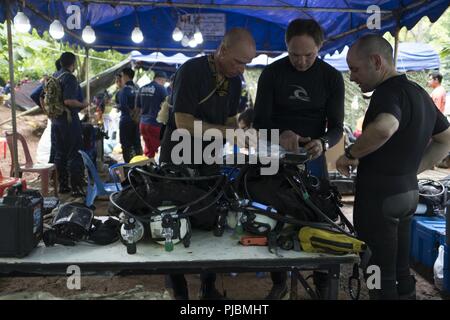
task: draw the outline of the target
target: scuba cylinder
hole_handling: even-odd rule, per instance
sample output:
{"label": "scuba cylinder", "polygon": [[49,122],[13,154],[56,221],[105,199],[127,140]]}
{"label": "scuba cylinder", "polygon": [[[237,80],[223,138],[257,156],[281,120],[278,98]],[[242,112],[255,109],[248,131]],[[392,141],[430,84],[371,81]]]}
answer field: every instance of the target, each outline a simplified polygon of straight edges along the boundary
{"label": "scuba cylinder", "polygon": [[136,254],[136,243],[143,237],[144,233],[144,227],[142,223],[133,217],[127,216],[121,212],[120,218],[122,225],[120,231],[121,237],[123,241],[126,246],[128,254]]}

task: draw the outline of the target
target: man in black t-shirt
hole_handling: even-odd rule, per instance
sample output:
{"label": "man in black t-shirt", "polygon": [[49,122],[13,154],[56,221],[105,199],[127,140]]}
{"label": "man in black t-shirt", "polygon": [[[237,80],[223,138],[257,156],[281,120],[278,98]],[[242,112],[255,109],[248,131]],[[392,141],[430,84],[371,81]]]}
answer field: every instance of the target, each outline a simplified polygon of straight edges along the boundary
{"label": "man in black t-shirt", "polygon": [[[203,159],[194,159],[194,139],[205,139],[205,131],[209,129],[219,129],[225,138],[225,129],[233,129],[237,127],[237,121],[236,116],[239,105],[241,90],[241,81],[239,75],[243,73],[246,64],[250,62],[255,54],[255,48],[251,34],[244,29],[236,28],[228,32],[216,54],[209,55],[192,59],[183,64],[177,72],[174,79],[172,98],[173,111],[170,115],[165,134],[161,143],[161,162],[173,163],[172,150],[180,142],[172,140],[172,133],[177,129],[187,129],[192,137],[191,142],[192,149],[189,157],[191,161],[183,162],[187,164],[199,164],[203,167]],[[194,130],[194,121],[201,121],[203,132],[199,132],[200,136],[196,136]],[[203,142],[203,149],[207,144]],[[242,39],[243,43],[238,43]]]}
{"label": "man in black t-shirt", "polygon": [[[337,168],[342,174],[349,176],[350,171],[358,166],[354,212],[354,222],[358,237],[365,241],[371,249],[372,257],[368,264],[379,267],[381,283],[380,287],[369,288],[370,299],[415,299],[415,278],[410,274],[409,263],[411,218],[416,208],[418,200],[417,174],[437,163],[450,149],[450,134],[449,123],[439,111],[425,90],[415,83],[407,79],[406,75],[397,73],[394,65],[392,47],[385,39],[376,35],[368,35],[358,40],[348,52],[347,60],[351,73],[350,79],[358,84],[363,92],[374,91],[364,120],[362,134],[353,145],[347,148],[345,154],[338,159]],[[372,275],[365,273],[366,277]]]}
{"label": "man in black t-shirt", "polygon": [[[170,116],[161,144],[161,150],[160,163],[178,163],[175,159],[179,154],[172,154],[179,142],[172,134],[189,131],[191,142],[191,149],[182,151],[183,164],[190,165],[199,170],[202,175],[211,167],[206,165],[202,155],[206,144],[201,141],[207,139],[207,129],[218,129],[226,136],[225,130],[237,128],[237,121],[236,117],[241,91],[241,81],[239,75],[243,73],[246,64],[252,61],[255,55],[255,44],[252,36],[246,29],[236,28],[227,32],[219,48],[214,54],[192,59],[183,64],[177,72],[174,80],[172,97],[173,111]],[[215,287],[215,274],[205,273],[201,275],[201,286],[200,299],[220,299],[221,296]],[[189,299],[186,280],[182,274],[171,275],[175,299]],[[202,131],[197,133],[194,129],[194,121],[200,121],[202,125]],[[194,155],[195,138],[203,148]],[[191,153],[187,156],[184,152]]]}
{"label": "man in black t-shirt", "polygon": [[[280,129],[280,145],[290,151],[297,152],[302,143],[313,160],[307,163],[308,170],[314,175],[320,178],[328,178],[324,153],[328,147],[335,145],[341,139],[343,132],[344,104],[344,83],[341,73],[318,57],[318,53],[322,45],[324,38],[323,32],[319,24],[313,20],[295,19],[289,25],[286,32],[286,43],[289,56],[277,61],[266,67],[259,78],[257,94],[255,104],[255,113],[254,128],[259,129]],[[272,272],[273,287],[266,299],[281,299],[287,294],[288,290],[286,282],[287,276],[285,272]],[[321,295],[326,295],[326,274],[314,272],[314,281]]]}

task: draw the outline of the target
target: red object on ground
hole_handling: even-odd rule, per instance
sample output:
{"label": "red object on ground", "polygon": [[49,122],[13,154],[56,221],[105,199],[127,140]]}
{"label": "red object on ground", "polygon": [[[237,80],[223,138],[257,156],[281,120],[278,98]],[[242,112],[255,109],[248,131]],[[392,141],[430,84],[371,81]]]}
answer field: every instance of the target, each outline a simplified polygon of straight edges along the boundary
{"label": "red object on ground", "polygon": [[4,137],[0,137],[0,152],[3,151],[3,158],[6,159],[7,146],[7,142],[5,138]]}
{"label": "red object on ground", "polygon": [[246,246],[267,246],[268,242],[268,241],[267,237],[263,236],[242,236],[239,242],[243,245]]}
{"label": "red object on ground", "polygon": [[9,177],[3,177],[1,170],[0,171],[0,197],[3,197],[5,190],[20,182],[22,183],[22,190],[26,190],[27,187],[25,179]]}

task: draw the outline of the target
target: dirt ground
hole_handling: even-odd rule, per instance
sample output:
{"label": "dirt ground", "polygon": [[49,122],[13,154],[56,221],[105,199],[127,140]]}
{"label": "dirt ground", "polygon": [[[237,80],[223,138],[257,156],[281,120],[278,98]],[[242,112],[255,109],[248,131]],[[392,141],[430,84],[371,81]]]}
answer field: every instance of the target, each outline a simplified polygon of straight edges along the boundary
{"label": "dirt ground", "polygon": [[[166,288],[165,276],[159,275],[119,275],[108,274],[95,276],[86,276],[82,278],[81,290],[67,290],[67,277],[63,276],[17,277],[0,276],[0,299],[171,299],[170,289]],[[219,275],[216,282],[218,289],[222,292],[226,291],[227,297],[231,299],[263,299],[270,289],[271,283],[269,274],[258,276],[254,273],[243,273],[233,276],[229,274],[223,274]],[[32,155],[34,158],[37,144],[46,124],[46,117],[42,114],[32,116],[24,116],[17,121],[19,132],[25,136]],[[443,298],[433,284],[432,275],[426,270],[422,270],[417,266],[418,272],[413,270],[417,278],[417,295],[419,300],[439,300]],[[351,272],[351,266],[341,269],[341,287],[339,299],[347,300],[351,298],[348,293],[348,279]],[[187,278],[190,285],[190,299],[197,299],[200,281],[198,275],[188,275]],[[8,175],[11,161],[8,149],[6,160],[0,152],[0,168],[4,175]],[[96,201],[96,214],[105,215],[107,201]],[[0,122],[10,117],[10,109],[0,105]],[[31,187],[39,187],[39,181],[37,177],[32,175],[24,175]],[[344,207],[344,212],[351,220],[352,204],[350,197]],[[298,287],[299,299],[310,299],[303,288]],[[368,299],[367,290],[363,284],[361,299]],[[1,134],[5,130],[12,130],[10,124],[0,126]],[[307,277],[310,273],[304,271],[303,276]],[[20,147],[19,158],[23,157]],[[307,280],[312,286],[312,279]],[[449,175],[450,171],[444,171]]]}

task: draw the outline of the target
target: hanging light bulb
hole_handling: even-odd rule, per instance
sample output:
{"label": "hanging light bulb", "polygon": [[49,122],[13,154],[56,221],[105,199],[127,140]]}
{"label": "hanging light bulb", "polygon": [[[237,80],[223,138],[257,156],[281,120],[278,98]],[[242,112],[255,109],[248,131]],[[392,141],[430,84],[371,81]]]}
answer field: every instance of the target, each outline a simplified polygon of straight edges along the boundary
{"label": "hanging light bulb", "polygon": [[50,35],[55,39],[57,40],[62,38],[64,35],[64,30],[63,26],[60,22],[59,20],[55,20],[50,24],[49,31]]}
{"label": "hanging light bulb", "polygon": [[203,42],[203,38],[202,34],[199,29],[200,28],[196,27],[196,30],[194,34],[194,37],[197,44],[202,44]]}
{"label": "hanging light bulb", "polygon": [[135,27],[132,32],[131,37],[132,41],[135,43],[141,43],[144,39],[143,33],[142,32],[139,27]]}
{"label": "hanging light bulb", "polygon": [[189,47],[194,48],[197,46],[197,42],[194,36],[192,36],[189,41],[188,43]]}
{"label": "hanging light bulb", "polygon": [[23,32],[22,33],[28,32],[31,28],[30,22],[28,18],[22,11],[18,11],[16,15],[13,20],[14,24],[14,28],[19,32]]}
{"label": "hanging light bulb", "polygon": [[83,41],[89,44],[93,43],[96,39],[95,31],[94,31],[90,25],[88,25],[83,29],[82,33],[82,37]]}
{"label": "hanging light bulb", "polygon": [[189,44],[189,37],[188,39],[187,35],[184,35],[181,41],[181,43],[183,47],[187,47]]}
{"label": "hanging light bulb", "polygon": [[172,36],[173,40],[178,42],[182,40],[183,38],[183,33],[177,25],[173,31]]}

